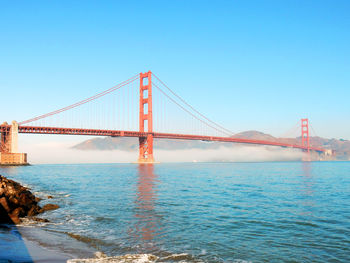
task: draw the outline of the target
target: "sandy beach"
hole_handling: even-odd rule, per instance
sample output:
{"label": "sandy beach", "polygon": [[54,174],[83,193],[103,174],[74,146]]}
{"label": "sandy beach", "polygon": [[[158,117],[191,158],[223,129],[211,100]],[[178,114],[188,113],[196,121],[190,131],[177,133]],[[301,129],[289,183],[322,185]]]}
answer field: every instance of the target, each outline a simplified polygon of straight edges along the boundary
{"label": "sandy beach", "polygon": [[65,262],[69,259],[75,257],[72,255],[61,252],[45,248],[37,243],[29,240],[21,235],[16,226],[6,226],[2,225],[4,226],[0,226],[0,262],[53,262],[51,263]]}

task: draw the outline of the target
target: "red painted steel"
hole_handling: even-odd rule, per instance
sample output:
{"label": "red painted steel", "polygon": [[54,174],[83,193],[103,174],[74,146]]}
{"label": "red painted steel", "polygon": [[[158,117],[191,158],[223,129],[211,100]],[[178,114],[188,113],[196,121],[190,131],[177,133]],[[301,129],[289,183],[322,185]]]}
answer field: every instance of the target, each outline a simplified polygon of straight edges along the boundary
{"label": "red painted steel", "polygon": [[162,133],[154,133],[154,138],[175,139],[195,140],[210,141],[226,142],[237,143],[251,144],[262,145],[276,146],[288,148],[294,148],[301,149],[305,151],[309,149],[318,152],[325,152],[326,150],[322,148],[314,147],[307,147],[300,145],[296,145],[276,142],[261,140],[241,139],[243,138],[225,137],[208,136],[190,135],[176,134]]}
{"label": "red painted steel", "polygon": [[147,137],[148,133],[146,132],[129,131],[113,130],[88,129],[74,128],[47,127],[31,126],[19,126],[19,133],[36,134],[48,134],[71,135],[86,135],[99,136],[124,137],[122,136],[129,137]]}
{"label": "red painted steel", "polygon": [[153,150],[153,123],[152,100],[152,74],[150,70],[146,73],[140,73],[140,100],[139,107],[140,105],[139,114],[139,129],[140,133],[145,133],[145,123],[147,123],[147,135],[145,136],[139,137],[139,157],[138,162],[143,163],[154,163]]}
{"label": "red painted steel", "polygon": [[212,128],[229,136],[232,136],[234,133],[215,122],[209,119],[209,118],[202,114],[198,111],[192,106],[183,99],[171,89],[154,73],[152,73],[155,78],[172,94],[177,98],[185,105],[192,110],[192,111],[196,113],[206,121],[204,121],[196,116],[188,110],[184,108],[184,107],[169,96],[164,92],[161,88],[154,84],[153,85],[161,91],[165,96],[171,100],[181,108],[187,112],[191,115],[196,119],[204,123],[208,126]]}
{"label": "red painted steel", "polygon": [[84,100],[78,102],[71,105],[52,112],[46,113],[48,114],[41,115],[25,121],[20,122],[19,125],[21,125],[36,121],[50,116],[55,115],[60,113],[77,107],[104,96],[128,84],[129,84],[138,79],[138,75],[136,75],[131,78],[109,89],[95,95]]}
{"label": "red painted steel", "polygon": [[307,118],[303,119],[301,119],[301,132],[302,146],[308,147],[307,148],[308,153],[310,150],[309,133],[309,122]]}
{"label": "red painted steel", "polygon": [[[265,145],[300,149],[307,152],[313,151],[320,152],[326,152],[324,148],[310,147],[309,127],[309,123],[308,119],[301,119],[301,145],[297,145],[261,140],[254,140],[231,137],[232,132],[212,121],[196,110],[168,87],[156,76],[154,77],[162,84],[178,99],[183,103],[181,104],[168,95],[159,87],[154,83],[152,84],[152,72],[150,71],[135,76],[107,90],[96,95],[66,107],[19,123],[18,133],[41,134],[81,135],[124,137],[139,137],[139,157],[138,161],[141,163],[150,163],[154,162],[153,149],[153,138],[162,139],[197,140],[252,144],[259,145]],[[94,129],[70,128],[30,126],[25,126],[22,124],[27,124],[74,108],[99,98],[135,81],[140,78],[139,117],[139,131],[112,130]],[[163,93],[168,98],[196,119],[209,127],[228,135],[229,137],[207,136],[171,133],[161,133],[153,132],[152,90],[153,85]],[[5,123],[0,126],[0,152],[7,152],[6,143],[8,142],[11,126]]]}
{"label": "red painted steel", "polygon": [[[95,136],[130,137],[141,137],[146,138],[151,135],[153,138],[162,139],[169,139],[192,140],[213,141],[224,142],[239,143],[261,145],[277,146],[280,147],[302,149],[300,150],[306,151],[310,150],[318,152],[325,152],[326,150],[322,148],[315,147],[309,146],[297,145],[261,140],[255,140],[227,137],[206,136],[192,135],[181,134],[163,133],[155,133],[131,131],[111,130],[87,129],[66,128],[52,127],[22,126],[19,126],[19,133],[36,134],[50,134],[73,135],[91,135]],[[2,132],[4,127],[0,125],[0,131]]]}

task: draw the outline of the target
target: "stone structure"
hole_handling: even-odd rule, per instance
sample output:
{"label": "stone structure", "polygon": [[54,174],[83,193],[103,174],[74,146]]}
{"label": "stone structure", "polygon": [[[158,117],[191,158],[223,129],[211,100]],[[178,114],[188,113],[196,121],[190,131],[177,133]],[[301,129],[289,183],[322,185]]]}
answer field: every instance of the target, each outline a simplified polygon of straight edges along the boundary
{"label": "stone structure", "polygon": [[18,153],[18,123],[14,120],[11,125],[7,124],[6,122],[1,125],[2,127],[0,141],[0,165],[24,165],[28,164],[27,161],[27,154],[25,153]]}
{"label": "stone structure", "polygon": [[37,203],[42,199],[35,196],[30,192],[28,188],[24,187],[18,183],[5,177],[0,175],[0,223],[11,224],[17,224],[21,222],[21,218],[28,217],[33,220],[41,222],[47,222],[49,220],[35,217],[33,217],[41,213],[59,208],[59,206],[54,204],[47,204],[42,207]]}

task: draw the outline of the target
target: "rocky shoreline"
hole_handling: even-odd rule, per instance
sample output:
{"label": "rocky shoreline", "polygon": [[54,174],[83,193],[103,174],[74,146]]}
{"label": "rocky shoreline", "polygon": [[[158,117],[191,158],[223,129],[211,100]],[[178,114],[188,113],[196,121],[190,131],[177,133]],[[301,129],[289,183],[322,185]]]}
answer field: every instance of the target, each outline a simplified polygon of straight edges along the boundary
{"label": "rocky shoreline", "polygon": [[59,206],[54,204],[47,204],[42,207],[38,204],[41,199],[37,197],[27,188],[16,182],[5,177],[0,175],[0,223],[5,224],[19,224],[22,222],[22,218],[26,217],[36,221],[45,222],[49,220],[36,217],[37,215],[49,210],[53,210],[59,208]]}

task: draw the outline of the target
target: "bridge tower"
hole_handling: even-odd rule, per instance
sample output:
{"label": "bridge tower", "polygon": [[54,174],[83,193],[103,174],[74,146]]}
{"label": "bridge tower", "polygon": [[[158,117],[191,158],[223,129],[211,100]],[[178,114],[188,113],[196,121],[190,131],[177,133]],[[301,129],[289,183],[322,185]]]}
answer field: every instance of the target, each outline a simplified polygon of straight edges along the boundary
{"label": "bridge tower", "polygon": [[308,153],[310,152],[310,148],[309,133],[309,123],[308,118],[304,118],[306,119],[301,119],[301,132],[302,146],[306,147]]}
{"label": "bridge tower", "polygon": [[151,71],[144,73],[140,73],[140,93],[139,126],[139,131],[147,135],[143,137],[139,137],[139,154],[138,163],[154,163],[153,150],[153,127],[152,104],[152,75]]}
{"label": "bridge tower", "polygon": [[14,120],[10,126],[7,122],[6,124],[6,122],[1,125],[0,130],[1,135],[0,138],[0,165],[20,165],[27,164],[27,154],[23,153],[18,153],[18,123]]}
{"label": "bridge tower", "polygon": [[1,131],[0,148],[0,152],[3,153],[17,153],[18,149],[18,123],[14,120],[10,126],[7,122],[5,122],[0,126],[2,126]]}

